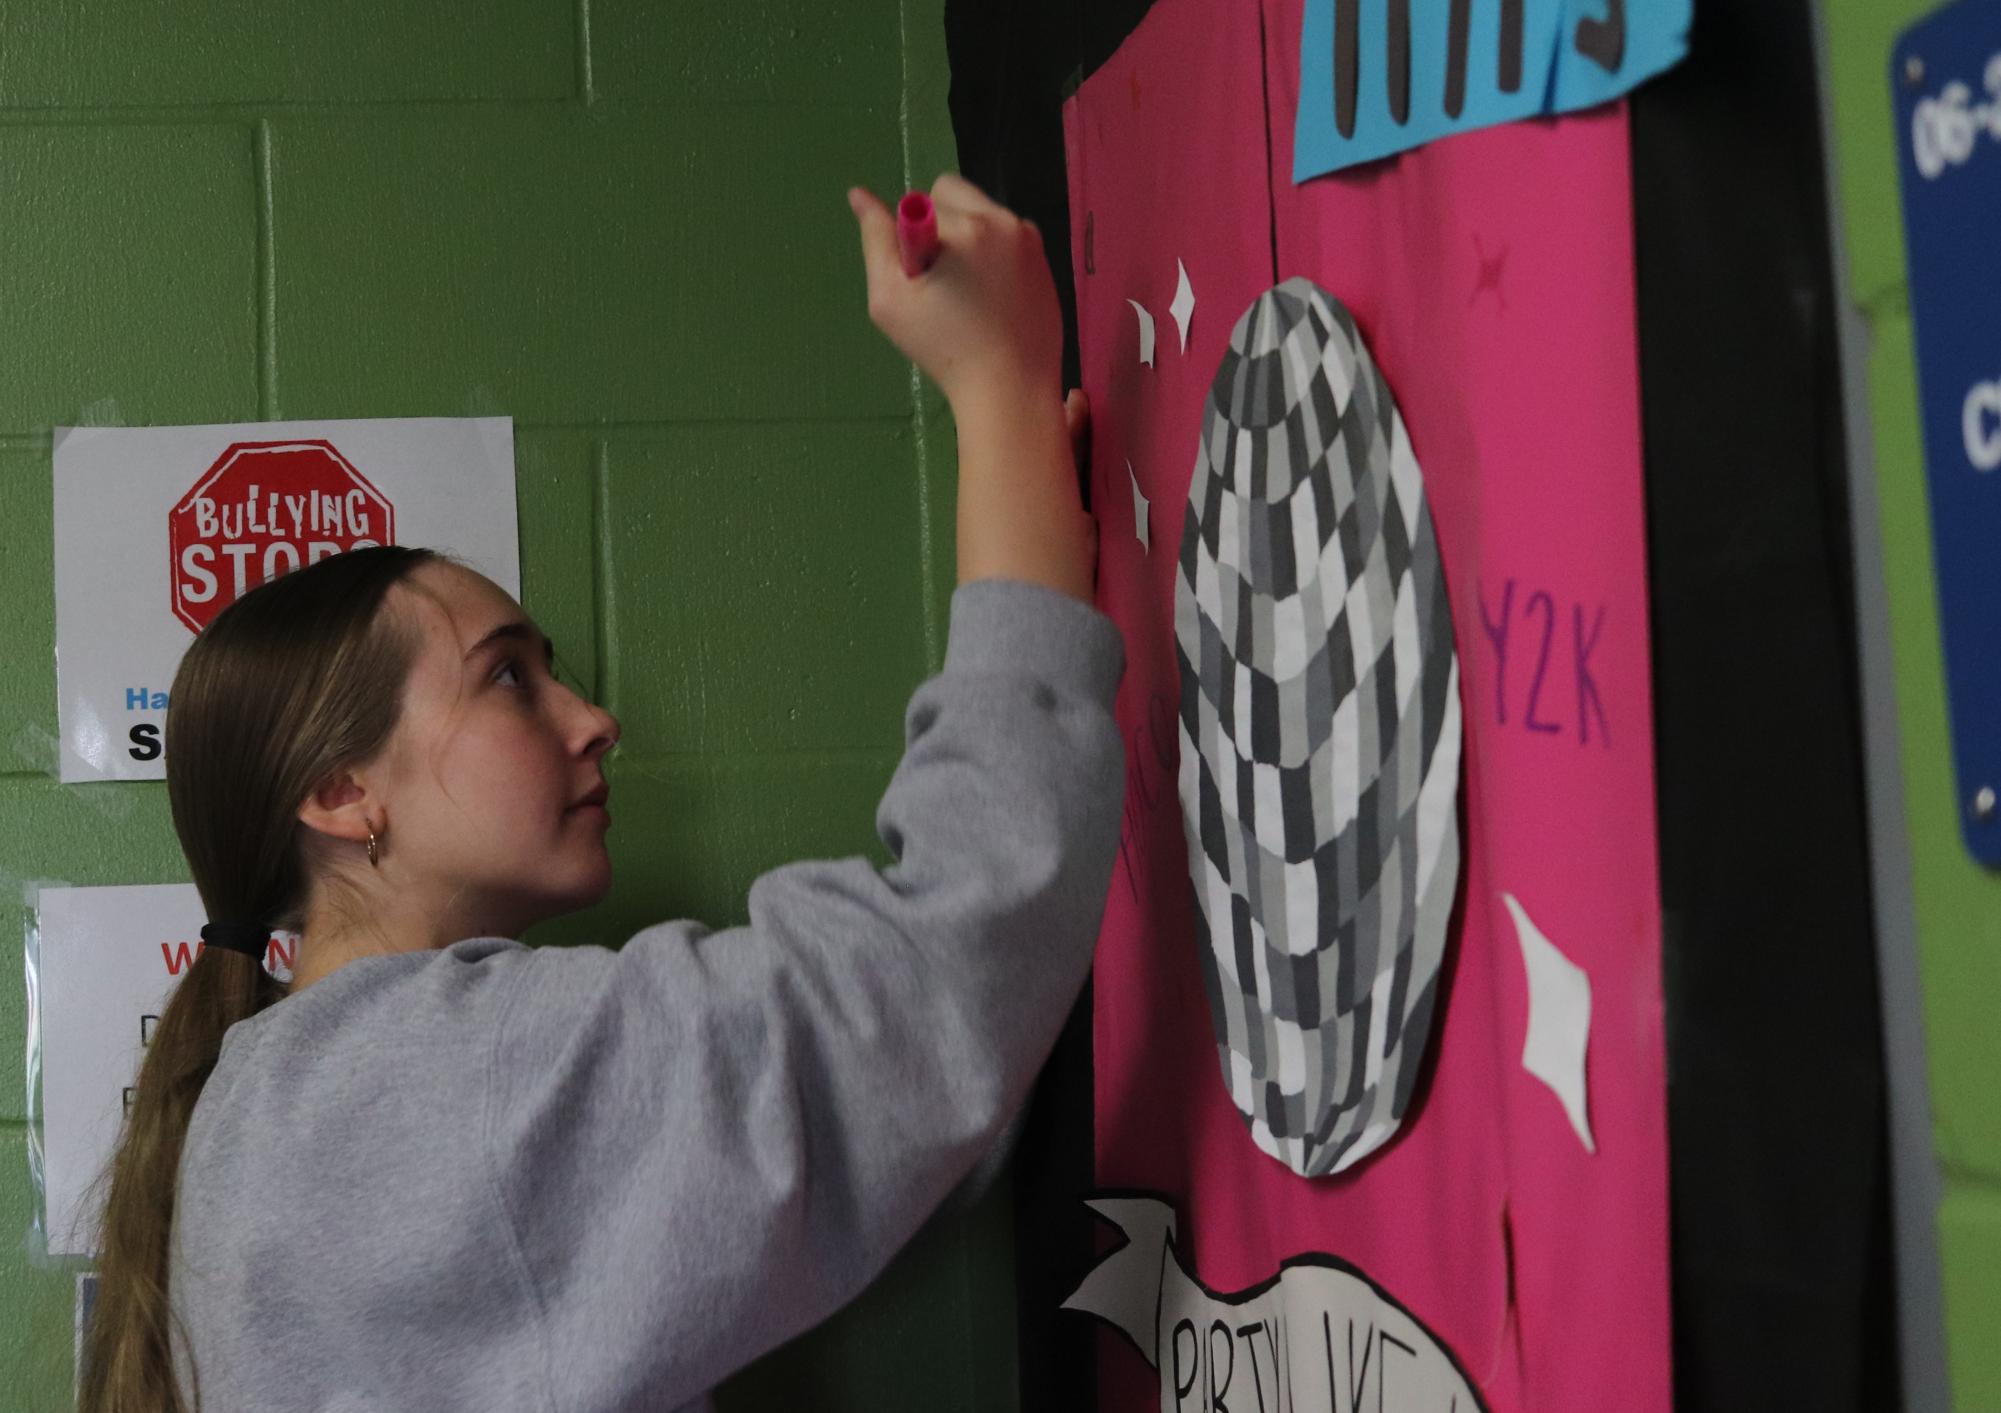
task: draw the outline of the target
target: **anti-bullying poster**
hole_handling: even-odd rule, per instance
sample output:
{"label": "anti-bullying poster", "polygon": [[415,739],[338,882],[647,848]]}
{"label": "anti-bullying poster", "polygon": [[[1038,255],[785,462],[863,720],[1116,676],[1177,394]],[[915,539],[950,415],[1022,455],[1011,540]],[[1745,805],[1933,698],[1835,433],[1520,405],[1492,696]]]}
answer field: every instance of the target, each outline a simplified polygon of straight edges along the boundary
{"label": "anti-bullying poster", "polygon": [[1552,117],[1507,113],[1296,183],[1295,132],[1343,117],[1302,102],[1302,67],[1338,61],[1333,87],[1373,124],[1451,97],[1452,83],[1417,67],[1515,62],[1521,73],[1590,72],[1619,91],[1670,61],[1681,30],[1653,22],[1629,40],[1587,5],[1534,5],[1521,33],[1494,32],[1508,6],[1452,7],[1453,25],[1415,33],[1397,6],[1335,0],[1327,20],[1340,55],[1301,54],[1309,0],[1159,0],[1118,52],[1064,107],[1083,381],[1093,409],[1092,502],[1100,527],[1099,604],[1123,629],[1129,662],[1115,706],[1129,763],[1124,826],[1094,968],[1095,1211],[1104,1240],[1065,1307],[1103,1322],[1096,1405],[1102,1410],[1663,1413],[1671,1406],[1665,1091],[1646,574],[1626,108],[1614,100]]}
{"label": "anti-bullying poster", "polygon": [[59,773],[61,782],[164,778],[164,720],[171,682],[188,643],[224,607],[258,584],[333,554],[374,544],[402,544],[450,551],[518,598],[519,576],[512,419],[491,417],[278,422],[160,427],[55,428],[53,454]]}

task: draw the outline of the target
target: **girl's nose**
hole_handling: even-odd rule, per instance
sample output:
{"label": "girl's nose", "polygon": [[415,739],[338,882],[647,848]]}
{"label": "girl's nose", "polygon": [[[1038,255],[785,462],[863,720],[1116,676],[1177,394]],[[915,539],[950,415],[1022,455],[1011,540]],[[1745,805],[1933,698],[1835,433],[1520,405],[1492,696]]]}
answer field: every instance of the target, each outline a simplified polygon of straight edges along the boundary
{"label": "girl's nose", "polygon": [[622,734],[622,729],[616,716],[608,710],[593,704],[591,709],[597,718],[598,731],[592,742],[593,749],[601,745],[603,751],[607,752],[616,747]]}

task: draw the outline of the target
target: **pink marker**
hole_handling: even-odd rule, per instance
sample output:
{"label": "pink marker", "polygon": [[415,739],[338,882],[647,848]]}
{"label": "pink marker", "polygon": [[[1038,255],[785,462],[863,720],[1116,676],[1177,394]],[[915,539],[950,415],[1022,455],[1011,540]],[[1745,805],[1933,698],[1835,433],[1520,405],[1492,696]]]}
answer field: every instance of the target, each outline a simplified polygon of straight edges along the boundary
{"label": "pink marker", "polygon": [[914,277],[925,272],[936,258],[939,248],[935,207],[927,194],[914,191],[903,196],[897,205],[897,237],[902,266],[906,275]]}

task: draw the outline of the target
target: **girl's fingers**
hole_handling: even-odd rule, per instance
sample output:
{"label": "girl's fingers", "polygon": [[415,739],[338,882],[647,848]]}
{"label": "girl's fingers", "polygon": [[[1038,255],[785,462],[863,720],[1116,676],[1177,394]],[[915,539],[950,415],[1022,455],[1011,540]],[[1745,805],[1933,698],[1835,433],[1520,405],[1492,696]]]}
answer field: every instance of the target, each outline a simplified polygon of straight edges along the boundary
{"label": "girl's fingers", "polygon": [[[892,282],[904,280],[899,250],[895,214],[866,188],[854,187],[848,193],[850,207],[857,218],[864,260],[871,289],[886,296],[898,286]],[[963,207],[936,205],[936,221],[941,251],[963,250],[974,233],[975,217]]]}
{"label": "girl's fingers", "polygon": [[1071,389],[1065,398],[1064,406],[1067,425],[1075,457],[1081,466],[1088,444],[1089,418],[1088,400],[1082,389]]}
{"label": "girl's fingers", "polygon": [[984,191],[954,172],[941,173],[934,183],[931,193],[934,205],[968,213],[995,214],[1007,214],[1006,209],[991,199]]}
{"label": "girl's fingers", "polygon": [[964,252],[974,232],[976,218],[974,214],[962,208],[938,206],[934,204],[937,228],[941,253],[954,250]]}

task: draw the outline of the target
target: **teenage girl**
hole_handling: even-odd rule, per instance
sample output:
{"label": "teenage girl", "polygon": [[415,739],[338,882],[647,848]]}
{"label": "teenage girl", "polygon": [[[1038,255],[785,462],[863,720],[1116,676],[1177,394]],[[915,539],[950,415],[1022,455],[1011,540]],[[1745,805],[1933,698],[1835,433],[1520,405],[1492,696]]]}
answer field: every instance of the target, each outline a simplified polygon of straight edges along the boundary
{"label": "teenage girl", "polygon": [[[713,1385],[854,1298],[989,1149],[1019,1106],[1087,972],[1116,848],[1124,761],[1111,703],[1125,663],[1120,633],[1092,604],[1096,547],[1072,459],[1082,400],[1060,401],[1060,317],[1036,229],[949,174],[933,187],[943,252],[925,276],[901,273],[890,212],[869,192],[853,191],[873,322],[948,395],[959,436],[958,571],[943,671],[916,688],[904,717],[906,748],[875,816],[893,863],[879,871],[863,858],[791,863],[754,881],[747,925],[718,932],[688,919],[647,926],[619,947],[527,948],[523,930],[601,899],[610,885],[603,762],[619,723],[550,675],[551,644],[507,593],[449,558],[396,546],[349,551],[256,588],[219,615],[189,649],[173,682],[166,734],[171,816],[211,923],[150,1042],[108,1186],[97,1306],[85,1353],[84,1413],[497,1413],[604,1413],[701,1407]],[[289,986],[259,963],[272,927],[302,933]]]}

